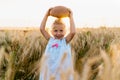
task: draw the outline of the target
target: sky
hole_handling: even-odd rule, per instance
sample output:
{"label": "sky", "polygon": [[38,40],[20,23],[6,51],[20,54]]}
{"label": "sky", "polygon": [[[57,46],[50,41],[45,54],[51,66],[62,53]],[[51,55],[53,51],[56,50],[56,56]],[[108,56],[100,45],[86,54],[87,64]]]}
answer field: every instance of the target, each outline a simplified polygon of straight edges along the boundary
{"label": "sky", "polygon": [[[0,0],[0,27],[39,27],[42,20],[46,12],[50,7],[54,7],[59,5],[68,7],[69,8],[73,11],[73,15],[76,27],[98,27],[102,26],[113,27],[120,27],[120,0]],[[47,26],[50,26],[53,20],[53,18],[49,18],[47,24]],[[68,19],[66,19],[67,25],[68,23]]]}

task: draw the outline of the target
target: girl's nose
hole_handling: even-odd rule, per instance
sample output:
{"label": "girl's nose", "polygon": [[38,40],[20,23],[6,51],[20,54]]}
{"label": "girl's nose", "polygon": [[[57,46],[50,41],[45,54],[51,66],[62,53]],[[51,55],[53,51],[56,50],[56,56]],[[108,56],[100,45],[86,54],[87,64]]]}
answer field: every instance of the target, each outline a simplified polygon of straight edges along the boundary
{"label": "girl's nose", "polygon": [[60,32],[56,33],[59,34],[60,34]]}

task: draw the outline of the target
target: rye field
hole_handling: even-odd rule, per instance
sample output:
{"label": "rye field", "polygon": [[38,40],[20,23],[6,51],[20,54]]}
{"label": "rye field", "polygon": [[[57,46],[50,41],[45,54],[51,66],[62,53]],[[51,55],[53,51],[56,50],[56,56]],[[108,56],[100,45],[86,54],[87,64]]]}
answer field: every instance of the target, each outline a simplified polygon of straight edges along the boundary
{"label": "rye field", "polygon": [[[72,48],[72,53],[73,59],[74,71],[69,70],[69,69],[64,72],[61,73],[61,80],[68,80],[66,76],[69,76],[69,73],[72,73],[74,77],[74,80],[120,80],[120,69],[119,71],[120,63],[120,28],[112,28],[103,27],[99,28],[80,28],[76,29],[76,34],[73,39],[70,43]],[[40,32],[39,29],[27,30],[2,30],[4,29],[0,30],[0,80],[39,80],[39,77],[42,63],[44,63],[44,59],[42,59],[47,42]],[[51,76],[50,80],[54,80],[54,76],[51,75]]]}

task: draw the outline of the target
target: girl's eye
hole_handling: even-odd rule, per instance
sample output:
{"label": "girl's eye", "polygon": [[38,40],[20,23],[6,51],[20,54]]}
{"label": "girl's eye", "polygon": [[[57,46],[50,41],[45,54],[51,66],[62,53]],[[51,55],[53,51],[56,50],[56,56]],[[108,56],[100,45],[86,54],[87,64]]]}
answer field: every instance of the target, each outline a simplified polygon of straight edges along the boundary
{"label": "girl's eye", "polygon": [[57,30],[54,30],[54,32],[57,32]]}
{"label": "girl's eye", "polygon": [[60,32],[63,32],[63,30],[60,30]]}

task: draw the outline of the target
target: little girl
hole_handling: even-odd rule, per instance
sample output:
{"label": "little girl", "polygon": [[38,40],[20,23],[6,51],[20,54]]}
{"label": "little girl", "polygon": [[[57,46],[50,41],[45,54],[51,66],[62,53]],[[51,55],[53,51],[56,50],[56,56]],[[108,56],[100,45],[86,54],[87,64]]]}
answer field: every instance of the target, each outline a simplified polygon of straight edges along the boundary
{"label": "little girl", "polygon": [[[61,73],[66,71],[71,68],[72,70],[73,68],[72,61],[71,50],[69,42],[70,44],[70,42],[73,38],[75,34],[75,27],[73,17],[72,11],[68,9],[70,14],[69,14],[68,18],[69,16],[70,28],[70,32],[65,37],[66,32],[65,30],[65,26],[61,20],[62,19],[59,19],[55,20],[52,26],[51,32],[52,36],[50,36],[50,35],[45,29],[46,24],[47,20],[50,15],[50,13],[51,7],[47,12],[42,21],[40,28],[40,30],[43,35],[48,41],[48,43],[45,50],[45,54],[43,54],[47,56],[47,59],[44,60],[46,61],[41,64],[43,68],[42,68],[40,72],[40,76],[39,80],[51,80],[51,77],[55,78],[52,80],[62,80],[61,76],[63,75]],[[68,76],[66,76],[67,78],[65,79],[69,80],[73,80],[73,78],[72,77],[68,78]],[[43,65],[47,65],[47,69],[45,66]]]}

